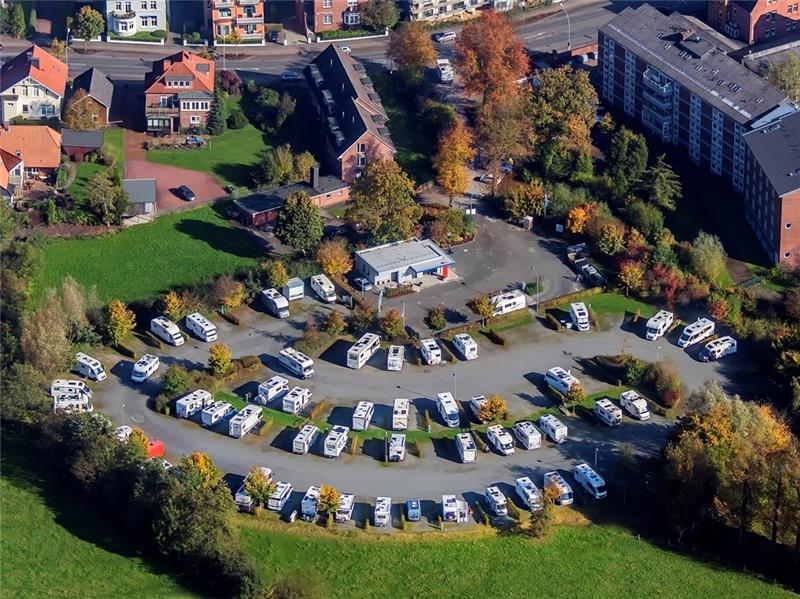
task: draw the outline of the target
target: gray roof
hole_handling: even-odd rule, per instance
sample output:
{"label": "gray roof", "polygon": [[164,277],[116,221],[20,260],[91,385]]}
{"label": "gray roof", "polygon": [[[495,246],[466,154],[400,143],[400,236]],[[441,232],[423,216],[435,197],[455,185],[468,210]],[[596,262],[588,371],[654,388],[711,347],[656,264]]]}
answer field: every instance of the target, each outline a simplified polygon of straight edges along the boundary
{"label": "gray roof", "polygon": [[156,203],[156,179],[123,179],[122,186],[128,195],[129,202],[133,204]]}
{"label": "gray roof", "polygon": [[62,129],[62,147],[101,148],[104,138],[104,130],[83,131],[68,129]]}
{"label": "gray roof", "polygon": [[426,272],[440,267],[455,264],[453,260],[431,240],[419,240],[415,237],[408,240],[384,245],[357,251],[356,256],[378,273],[386,273],[406,268],[410,268],[416,272]]}
{"label": "gray roof", "polygon": [[238,199],[233,202],[238,208],[251,215],[279,208],[290,195],[297,192],[305,192],[311,198],[348,188],[348,184],[339,178],[331,176],[319,176],[317,188],[312,187],[310,183],[306,181],[286,185],[256,193]]}
{"label": "gray roof", "polygon": [[713,43],[713,38],[704,31],[698,31],[696,25],[676,12],[667,17],[648,4],[635,8],[628,7],[614,19],[601,28],[602,33],[630,49],[650,64],[742,125],[747,125],[783,103],[788,103],[787,95],[771,85],[728,56]]}
{"label": "gray roof", "polygon": [[743,138],[778,194],[781,196],[800,189],[800,110],[790,115],[785,116],[775,123],[747,133]]}
{"label": "gray roof", "polygon": [[72,86],[73,92],[79,89],[84,89],[92,97],[103,105],[108,109],[111,105],[113,94],[113,84],[109,78],[101,71],[95,67],[91,67],[75,78]]}

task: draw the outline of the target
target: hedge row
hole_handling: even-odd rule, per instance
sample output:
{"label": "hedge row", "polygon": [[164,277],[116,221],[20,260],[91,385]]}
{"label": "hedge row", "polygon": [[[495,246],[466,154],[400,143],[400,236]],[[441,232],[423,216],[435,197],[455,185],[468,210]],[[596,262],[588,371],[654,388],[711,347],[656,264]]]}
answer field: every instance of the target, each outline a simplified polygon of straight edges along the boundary
{"label": "hedge row", "polygon": [[538,307],[539,310],[544,310],[556,307],[562,304],[578,300],[600,294],[604,291],[604,287],[594,287],[547,300],[539,302]]}

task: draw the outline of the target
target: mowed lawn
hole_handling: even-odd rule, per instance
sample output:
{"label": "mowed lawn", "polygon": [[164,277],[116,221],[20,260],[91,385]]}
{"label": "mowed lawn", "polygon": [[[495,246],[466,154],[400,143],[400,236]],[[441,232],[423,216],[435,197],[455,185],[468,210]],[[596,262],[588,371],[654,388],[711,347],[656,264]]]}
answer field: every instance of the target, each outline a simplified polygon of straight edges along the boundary
{"label": "mowed lawn", "polygon": [[[85,189],[88,182],[94,175],[106,169],[106,165],[84,161],[77,164],[77,172],[76,179],[66,188],[66,192],[70,194],[76,201],[79,206],[85,201],[86,194]],[[104,139],[104,143],[110,146],[117,158],[115,167],[122,172],[125,159],[123,140],[123,129],[112,128],[105,131]]]}
{"label": "mowed lawn", "polygon": [[261,257],[261,250],[255,239],[246,232],[234,227],[216,211],[224,211],[225,203],[162,216],[153,223],[135,226],[111,235],[93,238],[59,240],[48,243],[44,250],[44,267],[35,284],[34,297],[39,298],[47,288],[59,286],[64,277],[71,276],[86,286],[96,286],[99,298],[104,301],[117,298],[127,302],[151,298],[174,287],[198,283],[216,275],[255,265]]}

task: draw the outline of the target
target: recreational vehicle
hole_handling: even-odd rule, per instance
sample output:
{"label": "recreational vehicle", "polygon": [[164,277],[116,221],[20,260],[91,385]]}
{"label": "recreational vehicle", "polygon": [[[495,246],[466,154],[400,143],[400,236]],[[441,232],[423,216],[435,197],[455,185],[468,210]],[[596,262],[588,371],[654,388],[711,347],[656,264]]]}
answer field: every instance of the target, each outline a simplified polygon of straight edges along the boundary
{"label": "recreational vehicle", "polygon": [[279,363],[297,377],[303,379],[307,379],[314,376],[313,360],[300,352],[291,347],[283,348],[279,353]]}
{"label": "recreational vehicle", "polygon": [[312,396],[311,389],[299,387],[293,387],[288,393],[283,396],[282,401],[282,411],[293,414],[299,414],[308,404]]}
{"label": "recreational vehicle", "polygon": [[325,274],[322,274],[311,276],[311,287],[320,300],[327,303],[335,303],[337,298],[334,285]]}
{"label": "recreational vehicle", "polygon": [[284,393],[288,391],[289,387],[289,382],[286,378],[276,375],[270,378],[266,381],[259,384],[256,401],[262,405],[266,405]]}
{"label": "recreational vehicle", "polygon": [[712,361],[720,359],[725,356],[736,353],[737,349],[737,342],[732,336],[723,336],[706,344],[699,354],[699,359],[703,361]]}
{"label": "recreational vehicle", "polygon": [[267,509],[280,512],[289,500],[293,489],[292,485],[288,482],[278,481],[275,485],[274,489],[267,501]]}
{"label": "recreational vehicle", "polygon": [[392,430],[405,430],[408,428],[409,416],[409,400],[404,398],[398,398],[394,400],[392,416]]}
{"label": "recreational vehicle", "polygon": [[519,421],[513,427],[514,434],[522,446],[528,450],[541,448],[542,437],[540,432],[531,421]]}
{"label": "recreational vehicle", "polygon": [[447,392],[437,394],[437,407],[440,415],[446,426],[452,428],[458,427],[460,424],[460,420],[459,409],[455,399],[452,394]]}
{"label": "recreational vehicle", "polygon": [[415,522],[420,520],[422,515],[421,508],[421,501],[418,499],[409,499],[406,503],[406,517],[407,521],[411,522]]}
{"label": "recreational vehicle", "polygon": [[471,434],[466,432],[462,433],[458,433],[455,438],[456,447],[462,463],[469,463],[477,461],[477,450],[475,442]]}
{"label": "recreational vehicle", "polygon": [[470,408],[473,413],[475,418],[478,422],[482,423],[483,421],[480,415],[481,408],[487,401],[485,396],[481,395],[472,397],[469,403]]}
{"label": "recreational vehicle", "polygon": [[89,413],[93,412],[93,406],[91,402],[92,396],[92,391],[83,381],[75,380],[65,380],[60,379],[52,381],[51,386],[50,393],[53,400],[53,412],[78,413]]}
{"label": "recreational vehicle", "polygon": [[214,400],[212,394],[202,389],[198,389],[177,400],[175,405],[176,417],[181,418],[189,418],[200,412],[205,408],[213,404]]}
{"label": "recreational vehicle", "polygon": [[570,303],[570,313],[572,321],[576,329],[580,331],[589,331],[591,327],[588,310],[583,302]]}
{"label": "recreational vehicle", "polygon": [[453,81],[454,76],[454,72],[451,64],[448,59],[437,59],[437,70],[439,79],[441,83],[449,83]]}
{"label": "recreational vehicle", "polygon": [[486,433],[488,439],[499,453],[505,456],[511,455],[515,453],[513,437],[500,425],[492,425],[487,428]]}
{"label": "recreational vehicle", "polygon": [[664,310],[660,310],[646,322],[646,338],[649,340],[656,340],[663,336],[668,332],[674,321],[674,313]]}
{"label": "recreational vehicle", "polygon": [[289,317],[289,306],[288,301],[276,288],[270,288],[261,291],[261,299],[264,306],[272,315],[280,319],[284,319]]}
{"label": "recreational vehicle", "polygon": [[347,443],[349,428],[338,425],[333,427],[324,440],[323,455],[330,458],[338,458]]}
{"label": "recreational vehicle", "polygon": [[500,517],[504,517],[508,515],[508,506],[506,497],[497,486],[488,486],[485,492],[485,498],[489,511]]}
{"label": "recreational vehicle", "polygon": [[232,417],[229,423],[229,436],[236,438],[242,438],[256,426],[261,421],[262,409],[260,406],[249,404]]}
{"label": "recreational vehicle", "polygon": [[391,497],[377,497],[376,504],[374,509],[373,522],[374,526],[379,527],[388,526],[391,522]]}
{"label": "recreational vehicle", "polygon": [[595,415],[603,422],[609,426],[619,426],[622,422],[622,411],[607,398],[603,398],[595,402],[594,411]]}
{"label": "recreational vehicle", "polygon": [[220,401],[215,401],[214,403],[201,411],[201,422],[204,427],[211,427],[218,423],[219,421],[235,411],[232,405],[226,402]]}
{"label": "recreational vehicle", "polygon": [[458,334],[453,337],[453,345],[466,361],[478,359],[478,347],[476,341],[468,334],[464,333],[462,334]]}
{"label": "recreational vehicle", "polygon": [[494,296],[490,298],[493,308],[492,317],[509,313],[518,310],[526,308],[527,302],[525,295],[519,290],[512,290],[512,291]]}
{"label": "recreational vehicle", "polygon": [[392,434],[390,438],[388,454],[388,458],[389,462],[399,462],[404,460],[406,451],[406,435],[402,434]]}
{"label": "recreational vehicle", "polygon": [[650,414],[647,401],[643,398],[634,390],[629,390],[620,394],[619,399],[622,408],[632,417],[642,421],[649,420]]}
{"label": "recreational vehicle", "polygon": [[339,504],[335,514],[335,521],[345,523],[351,520],[355,503],[355,494],[343,493],[340,496]]}
{"label": "recreational vehicle", "polygon": [[686,326],[679,338],[677,343],[680,348],[687,348],[713,335],[715,328],[715,323],[709,319],[705,318],[699,318],[698,320]]}
{"label": "recreational vehicle", "polygon": [[397,345],[391,345],[388,350],[387,357],[387,370],[392,371],[401,371],[404,363],[404,347]]}
{"label": "recreational vehicle", "polygon": [[556,444],[561,444],[567,440],[568,432],[568,428],[557,418],[553,415],[549,414],[543,414],[539,419],[539,429]]}
{"label": "recreational vehicle", "polygon": [[575,466],[573,470],[573,475],[575,482],[582,486],[586,491],[596,499],[601,499],[607,497],[607,492],[605,482],[587,463],[582,463]]}
{"label": "recreational vehicle", "polygon": [[84,396],[91,400],[93,392],[84,381],[77,380],[57,379],[51,382],[50,393],[51,397],[73,396],[77,395]]}
{"label": "recreational vehicle", "polygon": [[575,376],[571,375],[571,372],[560,367],[554,367],[547,370],[544,378],[547,385],[554,390],[563,395],[567,395],[573,387],[581,385],[580,381]]}
{"label": "recreational vehicle", "polygon": [[159,368],[160,364],[159,358],[157,356],[150,354],[145,354],[136,361],[132,369],[131,380],[134,382],[140,383],[149,377]]}
{"label": "recreational vehicle", "polygon": [[529,510],[534,511],[541,510],[543,506],[542,501],[543,499],[541,491],[529,477],[516,478],[516,484],[515,489],[517,494],[523,503]]}
{"label": "recreational vehicle", "polygon": [[545,490],[551,489],[555,492],[554,502],[558,505],[569,505],[573,503],[573,492],[571,487],[557,471],[550,471],[543,474],[543,486]]}
{"label": "recreational vehicle", "polygon": [[352,430],[357,431],[364,431],[368,429],[374,413],[374,405],[372,402],[364,401],[360,401],[355,408],[352,419]]}
{"label": "recreational vehicle", "polygon": [[441,363],[441,350],[434,338],[420,339],[420,353],[426,365],[436,365]]}
{"label": "recreational vehicle", "polygon": [[183,345],[185,340],[180,330],[176,324],[163,316],[152,318],[150,325],[150,329],[152,333],[165,342],[176,347]]}
{"label": "recreational vehicle", "polygon": [[442,519],[446,522],[455,522],[462,523],[468,521],[469,511],[469,507],[465,501],[457,499],[455,495],[442,495]]}
{"label": "recreational vehicle", "polygon": [[305,287],[302,279],[295,277],[289,279],[284,287],[283,292],[284,296],[290,301],[301,299],[303,299],[305,295]]}
{"label": "recreational vehicle", "polygon": [[319,433],[319,428],[311,424],[307,424],[302,427],[293,440],[292,449],[293,453],[301,455],[305,455],[318,437]]}
{"label": "recreational vehicle", "polygon": [[82,352],[78,352],[76,355],[76,365],[75,369],[77,373],[91,380],[99,382],[106,379],[106,373],[100,361]]}
{"label": "recreational vehicle", "polygon": [[310,486],[301,501],[301,516],[304,520],[313,521],[317,515],[317,509],[320,491],[320,487],[313,485],[315,486]]}
{"label": "recreational vehicle", "polygon": [[186,328],[201,341],[208,342],[213,342],[218,339],[218,335],[216,326],[199,312],[195,312],[186,316],[185,321]]}
{"label": "recreational vehicle", "polygon": [[115,431],[115,435],[118,440],[123,443],[128,441],[133,431],[132,427],[125,425],[117,427]]}
{"label": "recreational vehicle", "polygon": [[354,369],[360,369],[374,354],[380,348],[380,337],[373,333],[366,333],[348,350],[347,357],[347,367]]}
{"label": "recreational vehicle", "polygon": [[[247,482],[250,475],[249,473],[245,477],[241,485],[234,495],[235,502],[240,511],[252,512],[256,506],[257,502],[247,493],[246,488]],[[266,479],[267,481],[271,483],[273,476],[271,469],[263,466],[262,465],[259,469]]]}

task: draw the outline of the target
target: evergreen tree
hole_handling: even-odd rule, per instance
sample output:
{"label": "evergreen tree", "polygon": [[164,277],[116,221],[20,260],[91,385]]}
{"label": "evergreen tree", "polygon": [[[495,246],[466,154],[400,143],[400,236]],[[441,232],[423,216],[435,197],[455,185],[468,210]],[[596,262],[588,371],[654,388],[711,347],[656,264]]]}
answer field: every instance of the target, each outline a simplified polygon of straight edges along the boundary
{"label": "evergreen tree", "polygon": [[284,243],[290,245],[304,254],[317,246],[323,235],[323,222],[318,208],[305,192],[297,192],[289,196],[283,205],[279,213],[275,230],[276,236]]}
{"label": "evergreen tree", "polygon": [[215,90],[210,113],[209,113],[207,129],[211,135],[222,135],[227,129],[223,103],[218,90]]}

